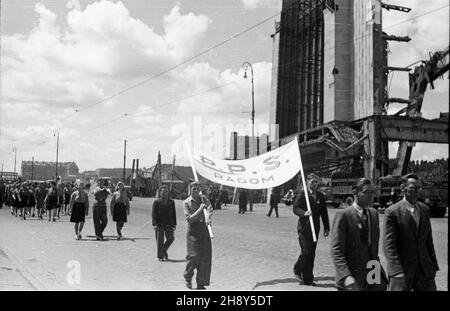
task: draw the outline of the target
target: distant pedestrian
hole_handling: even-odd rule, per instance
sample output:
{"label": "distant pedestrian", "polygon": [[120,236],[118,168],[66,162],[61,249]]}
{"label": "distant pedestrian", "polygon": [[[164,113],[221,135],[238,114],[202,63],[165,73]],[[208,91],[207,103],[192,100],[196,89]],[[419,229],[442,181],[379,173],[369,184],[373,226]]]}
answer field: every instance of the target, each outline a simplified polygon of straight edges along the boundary
{"label": "distant pedestrian", "polygon": [[128,196],[124,188],[124,184],[120,181],[117,185],[117,191],[113,195],[110,203],[111,215],[113,219],[116,223],[116,228],[118,236],[117,238],[118,240],[122,239],[122,229],[124,225],[127,221],[127,217],[130,213],[130,206]]}
{"label": "distant pedestrian", "polygon": [[239,214],[244,214],[247,209],[248,199],[248,194],[247,190],[243,189],[239,192],[239,197],[238,201],[239,207]]}
{"label": "distant pedestrian", "polygon": [[174,233],[176,229],[177,222],[176,217],[175,202],[169,198],[168,186],[163,185],[158,190],[160,197],[153,202],[152,211],[152,223],[155,230],[157,245],[157,256],[160,261],[168,259],[168,249],[174,241]]}
{"label": "distant pedestrian", "polygon": [[0,209],[2,208],[4,203],[6,191],[6,188],[3,180],[0,180]]}
{"label": "distant pedestrian", "polygon": [[69,207],[72,192],[72,188],[70,183],[66,183],[63,190],[64,198],[64,202],[63,215],[67,215],[68,213],[68,205]]}
{"label": "distant pedestrian", "polygon": [[20,187],[19,190],[19,203],[20,215],[24,221],[25,219],[26,221],[26,215],[28,207],[29,197],[29,190],[28,186],[26,182],[23,182]]}
{"label": "distant pedestrian", "polygon": [[390,291],[436,291],[435,275],[439,268],[433,242],[429,207],[418,201],[421,187],[420,181],[417,175],[413,174],[408,174],[402,181],[401,188],[404,194],[404,198],[395,204],[385,210],[384,243],[384,251],[387,261],[387,268],[390,279]]}
{"label": "distant pedestrian", "polygon": [[107,225],[108,220],[107,217],[107,211],[106,200],[110,192],[106,185],[104,180],[100,182],[100,187],[95,190],[94,195],[96,201],[93,207],[93,217],[96,239],[99,240],[104,240],[103,232]]}
{"label": "distant pedestrian", "polygon": [[56,221],[56,215],[59,203],[59,198],[57,190],[56,182],[55,181],[51,181],[50,185],[51,185],[44,200],[46,207],[47,212],[48,210],[48,221],[52,221],[52,213],[53,215],[53,221]]}
{"label": "distant pedestrian", "polygon": [[[210,217],[212,212],[212,208],[210,203],[206,196],[200,194],[200,184],[196,182],[191,184],[191,194],[184,202],[184,213],[188,222],[187,235],[187,261],[186,268],[183,274],[186,286],[190,289],[192,288],[192,278],[195,270],[197,271],[196,278],[197,289],[206,289],[205,286],[209,286],[210,281],[212,258],[212,247],[207,225],[210,223]],[[206,211],[206,218],[204,209]]]}
{"label": "distant pedestrian", "polygon": [[279,217],[278,210],[278,205],[280,202],[280,192],[278,188],[273,188],[270,198],[270,203],[269,201],[270,207],[270,209],[267,215],[269,217],[270,217],[273,210],[275,210],[276,215],[277,219]]}
{"label": "distant pedestrian", "polygon": [[16,183],[12,185],[11,192],[11,202],[13,210],[13,216],[14,214],[16,218],[17,217],[19,216],[20,202],[19,187],[19,183]]}
{"label": "distant pedestrian", "polygon": [[81,240],[82,236],[81,234],[85,221],[85,216],[87,216],[89,211],[89,203],[88,194],[84,191],[85,187],[84,183],[80,183],[77,190],[72,193],[70,197],[69,204],[69,209],[71,212],[70,222],[74,223],[75,235],[75,240]]}
{"label": "distant pedestrian", "polygon": [[290,206],[294,203],[296,196],[293,190],[291,189],[290,188],[286,194],[285,194],[281,200],[285,205]]}
{"label": "distant pedestrian", "polygon": [[28,189],[28,210],[30,215],[31,213],[31,217],[35,217],[35,211],[36,203],[34,194],[36,190],[35,184],[34,183],[30,183]]}
{"label": "distant pedestrian", "polygon": [[57,216],[59,220],[60,218],[60,214],[64,204],[64,187],[65,187],[61,179],[61,177],[58,177],[57,188],[58,199]]}
{"label": "distant pedestrian", "polygon": [[[380,234],[378,213],[372,206],[375,189],[370,179],[366,178],[360,178],[352,187],[352,191],[354,196],[354,200],[351,206],[337,212],[333,222],[331,245],[331,255],[335,268],[335,282],[337,290],[386,290],[387,286],[387,277],[381,265],[378,253],[379,240]],[[373,274],[373,278],[369,277]],[[371,280],[370,285],[368,280]]]}
{"label": "distant pedestrian", "polygon": [[[330,230],[328,214],[325,196],[322,192],[318,191],[318,187],[320,183],[320,178],[314,174],[310,174],[307,179],[307,189],[301,189],[301,190],[295,200],[293,207],[293,213],[299,216],[297,228],[298,234],[298,239],[301,250],[299,257],[293,268],[295,276],[305,285],[315,286],[313,271],[317,241],[314,243],[310,222],[313,221],[316,236],[317,238],[320,230],[320,219],[321,217],[324,227],[324,237],[328,236]],[[308,197],[311,210],[307,210],[307,205],[305,191],[308,191]]]}
{"label": "distant pedestrian", "polygon": [[44,206],[44,202],[46,195],[46,191],[44,187],[44,183],[41,182],[37,188],[36,189],[34,193],[35,203],[36,201],[37,216],[38,218],[43,219],[42,215],[43,215]]}
{"label": "distant pedestrian", "polygon": [[229,204],[229,200],[227,191],[225,189],[221,189],[220,192],[219,199],[220,197],[219,204],[219,209],[221,209],[221,208],[222,203],[225,207],[228,202]]}

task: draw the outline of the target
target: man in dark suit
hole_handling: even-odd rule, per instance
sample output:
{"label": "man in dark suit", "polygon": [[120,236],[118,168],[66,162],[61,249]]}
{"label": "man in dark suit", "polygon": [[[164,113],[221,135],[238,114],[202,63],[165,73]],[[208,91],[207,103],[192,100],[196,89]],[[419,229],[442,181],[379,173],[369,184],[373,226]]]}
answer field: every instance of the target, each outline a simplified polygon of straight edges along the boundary
{"label": "man in dark suit", "polygon": [[379,219],[377,211],[369,206],[373,205],[374,187],[370,179],[366,178],[360,178],[353,186],[354,201],[352,205],[343,210],[338,211],[335,216],[332,227],[331,254],[335,268],[335,281],[337,290],[386,290],[387,279],[379,261],[378,250],[380,232],[379,227]]}
{"label": "man in dark suit", "polygon": [[297,227],[299,244],[300,244],[301,252],[293,268],[295,276],[305,285],[315,286],[313,271],[316,247],[318,243],[313,241],[312,231],[310,221],[312,215],[315,232],[317,239],[320,229],[320,219],[321,217],[324,227],[324,236],[327,237],[329,233],[329,221],[325,195],[321,192],[317,190],[321,179],[315,174],[310,174],[307,178],[307,187],[308,195],[311,211],[307,210],[306,196],[303,188],[299,193],[295,200],[293,207],[293,211],[299,218]]}
{"label": "man in dark suit", "polygon": [[242,189],[239,194],[239,214],[243,214],[245,213],[248,202],[248,192],[244,189]]}
{"label": "man in dark suit", "polygon": [[418,176],[414,174],[409,174],[404,178],[401,186],[404,193],[404,199],[386,209],[385,214],[385,223],[384,250],[388,266],[388,273],[390,277],[390,290],[395,291],[407,291],[411,290],[420,291],[436,291],[435,274],[439,269],[434,248],[432,234],[432,230],[430,222],[429,209],[425,204],[418,202],[419,193],[421,186]]}

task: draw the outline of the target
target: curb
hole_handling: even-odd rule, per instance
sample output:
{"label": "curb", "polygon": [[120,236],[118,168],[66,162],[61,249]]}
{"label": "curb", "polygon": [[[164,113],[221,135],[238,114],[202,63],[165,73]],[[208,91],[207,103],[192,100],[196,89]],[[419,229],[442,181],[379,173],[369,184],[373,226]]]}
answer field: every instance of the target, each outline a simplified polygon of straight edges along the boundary
{"label": "curb", "polygon": [[1,248],[1,249],[7,257],[12,263],[15,267],[17,272],[33,287],[33,290],[41,291],[46,290],[45,286],[29,271],[13,253],[12,251],[5,247]]}

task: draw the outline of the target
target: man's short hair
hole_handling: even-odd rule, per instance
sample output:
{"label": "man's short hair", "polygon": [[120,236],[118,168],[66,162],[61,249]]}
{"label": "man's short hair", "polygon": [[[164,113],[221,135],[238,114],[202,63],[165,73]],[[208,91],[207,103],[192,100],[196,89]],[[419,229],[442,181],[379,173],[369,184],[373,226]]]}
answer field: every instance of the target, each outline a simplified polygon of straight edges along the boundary
{"label": "man's short hair", "polygon": [[190,186],[191,188],[195,186],[199,187],[202,185],[198,182],[195,181],[191,183]]}
{"label": "man's short hair", "polygon": [[159,192],[164,188],[168,189],[168,186],[166,185],[161,185],[160,187],[159,185],[158,192]]}
{"label": "man's short hair", "polygon": [[364,185],[373,185],[373,184],[371,179],[366,177],[359,178],[361,179],[356,180],[352,186],[352,190],[357,191],[361,191]]}
{"label": "man's short hair", "polygon": [[405,184],[407,183],[408,179],[413,179],[417,181],[419,180],[419,179],[418,175],[414,174],[415,173],[412,173],[408,174],[402,177],[402,183]]}
{"label": "man's short hair", "polygon": [[320,182],[321,178],[317,175],[313,173],[309,173],[311,174],[308,174],[306,180],[308,181],[312,180],[316,180]]}

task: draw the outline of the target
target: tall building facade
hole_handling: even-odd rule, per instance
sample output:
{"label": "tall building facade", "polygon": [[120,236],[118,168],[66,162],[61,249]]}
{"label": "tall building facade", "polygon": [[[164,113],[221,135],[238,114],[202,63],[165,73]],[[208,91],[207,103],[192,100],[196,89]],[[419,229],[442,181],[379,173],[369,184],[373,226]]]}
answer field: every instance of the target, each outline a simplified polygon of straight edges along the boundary
{"label": "tall building facade", "polygon": [[270,121],[279,125],[279,138],[315,128],[331,121],[352,121],[383,113],[383,109],[386,99],[387,65],[386,42],[383,38],[381,23],[382,4],[380,0],[283,0],[280,22],[275,24],[275,32],[272,36],[273,40],[273,73],[272,85]]}

